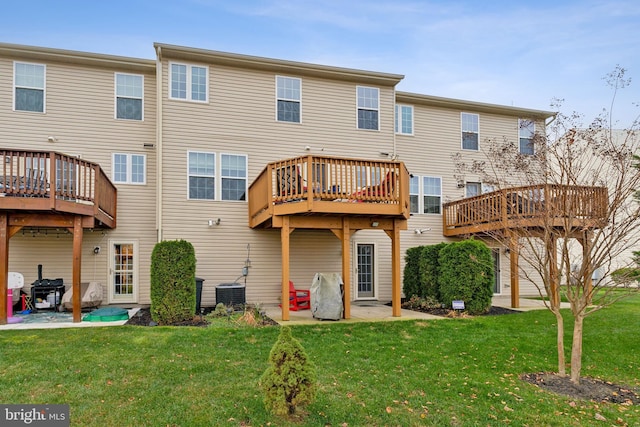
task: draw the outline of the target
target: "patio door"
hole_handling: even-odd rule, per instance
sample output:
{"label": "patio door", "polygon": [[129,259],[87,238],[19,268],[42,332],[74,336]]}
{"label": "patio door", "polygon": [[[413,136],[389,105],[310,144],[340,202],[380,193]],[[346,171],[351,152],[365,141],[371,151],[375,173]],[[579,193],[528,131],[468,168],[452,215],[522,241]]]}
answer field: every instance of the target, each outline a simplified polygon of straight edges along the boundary
{"label": "patio door", "polygon": [[136,241],[112,241],[110,245],[109,287],[109,299],[110,303],[126,303],[137,302],[138,286],[138,245]]}
{"label": "patio door", "polygon": [[376,269],[376,256],[375,244],[371,243],[356,243],[355,248],[356,272],[355,277],[356,299],[373,299],[377,297],[375,290],[377,278]]}

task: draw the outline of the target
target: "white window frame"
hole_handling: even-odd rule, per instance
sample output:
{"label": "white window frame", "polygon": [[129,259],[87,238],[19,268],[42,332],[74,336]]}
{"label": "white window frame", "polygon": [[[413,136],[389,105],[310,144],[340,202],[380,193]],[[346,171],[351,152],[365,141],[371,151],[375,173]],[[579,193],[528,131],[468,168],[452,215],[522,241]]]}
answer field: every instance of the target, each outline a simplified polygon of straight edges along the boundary
{"label": "white window frame", "polygon": [[[421,212],[426,215],[442,215],[442,206],[443,202],[442,187],[442,178],[434,176],[421,176],[422,189],[421,187],[422,192],[421,203],[422,201]],[[435,197],[439,197],[439,209],[438,207],[439,212],[435,213],[429,212],[430,213],[425,212],[424,198],[428,196]],[[439,182],[439,194],[430,194],[432,193],[427,194],[424,183],[425,178],[437,179]]]}
{"label": "white window frame", "polygon": [[[208,201],[215,201],[217,196],[219,193],[217,186],[218,186],[217,173],[218,173],[217,158],[218,157],[215,152],[204,151],[198,150],[188,150],[187,153],[186,165],[187,169],[187,180],[186,184],[187,190],[187,200]],[[213,198],[190,198],[190,185],[189,181],[191,176],[198,177],[213,178],[214,182],[213,189]],[[191,174],[189,165],[190,155],[193,154],[198,154],[213,155],[213,175],[197,174]]]}
{"label": "white window frame", "polygon": [[[479,118],[479,114],[475,113],[461,112],[461,149],[467,151],[479,151],[480,143],[479,132],[480,134]],[[476,148],[464,148],[464,133],[472,133],[476,135]],[[465,116],[475,117],[475,125],[476,129],[469,129],[465,120]]]}
{"label": "white window frame", "polygon": [[[412,214],[427,215],[442,215],[443,196],[443,192],[442,177],[429,175],[415,175],[409,179],[418,179],[418,193],[411,192],[411,187],[410,190],[410,195],[418,195],[418,212],[411,211]],[[438,213],[425,213],[425,207],[424,198],[427,196],[440,197],[439,209]],[[425,190],[425,186],[424,184],[425,178],[437,179],[439,182],[439,194],[427,194]]]}
{"label": "white window frame", "polygon": [[[187,63],[177,62],[169,62],[168,66],[169,68],[168,91],[168,98],[172,100],[176,100],[199,103],[209,103],[209,67],[205,65]],[[186,67],[186,90],[185,97],[173,96],[172,86],[173,80],[173,65]],[[205,70],[205,100],[193,99],[193,92],[192,88],[193,78],[193,72],[194,68],[201,68]]]}
{"label": "white window frame", "polygon": [[[413,136],[414,132],[414,109],[412,105],[400,104],[396,104],[395,109],[395,132],[396,134]],[[403,109],[410,109],[410,132],[405,132],[403,124]]]}
{"label": "white window frame", "polygon": [[[247,202],[248,196],[248,157],[246,154],[226,153],[220,153],[220,165],[218,169],[219,171],[219,177],[218,181],[220,186],[220,191],[216,191],[220,196],[219,200],[223,201],[234,202]],[[245,170],[245,175],[243,178],[245,183],[244,200],[226,199],[223,198],[223,193],[222,188],[223,184],[223,180],[228,179],[238,179],[242,177],[227,176],[223,175],[222,158],[225,156],[244,157],[245,165],[244,172]]]}
{"label": "white window frame", "polygon": [[[14,61],[13,64],[13,107],[13,111],[19,111],[31,113],[38,113],[42,114],[46,113],[46,74],[47,76],[46,68],[47,68],[46,64],[42,64],[29,62],[19,61]],[[18,109],[16,107],[16,89],[24,89],[41,90],[43,94],[43,104],[42,111],[37,111]],[[43,73],[43,82],[42,87],[26,85],[17,85],[17,74],[16,69],[18,64],[35,66],[42,67]]]}
{"label": "white window frame", "polygon": [[[380,118],[380,89],[376,87],[364,86],[356,86],[356,126],[358,130],[379,131],[381,127]],[[363,127],[360,126],[359,113],[361,111],[375,111],[377,114],[377,127],[374,129]],[[372,90],[376,90],[376,95],[375,99],[364,94],[362,98],[360,95],[360,90],[368,91]],[[368,104],[375,102],[375,106]],[[361,105],[361,97],[363,102]]]}
{"label": "white window frame", "polygon": [[[139,285],[139,240],[131,240],[109,239],[109,269],[108,273],[109,281],[108,299],[110,303],[135,303],[138,301]],[[117,270],[115,264],[115,245],[132,245],[133,251],[131,268],[132,274],[132,293],[116,295],[115,290],[115,274],[119,271],[127,271],[125,270]]]}
{"label": "white window frame", "polygon": [[[409,188],[410,200],[412,196],[417,196],[417,203],[416,210],[411,210],[412,205],[410,201],[410,214],[418,214],[422,213],[421,206],[421,177],[416,175],[410,176]],[[414,180],[417,181],[417,192],[411,190],[415,189],[415,185]]]}
{"label": "white window frame", "polygon": [[[112,153],[112,179],[113,183],[119,184],[142,185],[146,185],[146,177],[147,167],[146,156],[145,154],[129,153],[118,153]],[[143,162],[143,182],[137,182],[133,181],[133,157],[138,157],[142,158]],[[125,172],[126,176],[126,180],[118,180],[116,176],[116,156],[125,156],[126,160],[126,170]]]}
{"label": "white window frame", "polygon": [[[533,144],[533,139],[535,132],[536,125],[534,120],[526,119],[518,119],[518,149],[520,154],[527,155],[535,155],[535,148]],[[522,141],[524,139],[528,139],[531,146],[531,152],[523,152]],[[532,127],[532,129],[529,128]]]}
{"label": "white window frame", "polygon": [[[302,80],[301,78],[277,75],[275,77],[276,83],[275,104],[275,118],[277,122],[288,123],[302,123]],[[284,120],[280,120],[278,112],[279,112],[279,101],[294,102],[298,104],[299,108],[298,116],[299,120],[298,121]],[[286,87],[281,88],[280,84],[281,80],[282,82],[293,81],[298,81],[298,97],[287,97],[287,92],[293,91]],[[280,95],[281,90],[286,93],[281,96]]]}
{"label": "white window frame", "polygon": [[[117,120],[140,121],[144,121],[144,75],[137,74],[116,72],[114,75],[114,118]],[[118,98],[127,99],[137,99],[141,100],[141,114],[140,119],[134,118],[118,117]],[[136,96],[132,94],[118,94],[119,90],[118,79],[119,76],[126,76],[138,78],[140,79],[140,96]]]}
{"label": "white window frame", "polygon": [[[483,194],[482,187],[483,189],[482,183],[477,181],[467,181],[469,182],[465,182],[465,197],[474,197]],[[473,187],[477,188],[477,193],[473,195],[474,196],[469,195],[469,190],[472,186]]]}

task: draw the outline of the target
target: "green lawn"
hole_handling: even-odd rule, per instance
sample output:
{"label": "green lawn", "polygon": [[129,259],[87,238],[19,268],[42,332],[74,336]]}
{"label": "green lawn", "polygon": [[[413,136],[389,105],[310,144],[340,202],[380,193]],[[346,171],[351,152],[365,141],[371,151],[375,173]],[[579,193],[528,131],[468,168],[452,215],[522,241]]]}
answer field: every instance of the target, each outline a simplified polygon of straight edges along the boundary
{"label": "green lawn", "polygon": [[[502,426],[572,426],[640,425],[640,407],[578,401],[545,392],[518,379],[521,373],[556,370],[555,327],[552,315],[545,310],[512,315],[466,319],[356,323],[327,322],[291,328],[318,368],[319,392],[302,425],[315,426],[446,426]],[[121,327],[12,331],[0,331],[0,379],[1,403],[70,403],[72,425],[93,426],[188,426],[291,425],[266,413],[256,382],[266,368],[268,354],[278,335],[278,328],[241,328],[141,327],[125,326]],[[634,297],[587,318],[582,373],[640,389],[640,297]],[[606,422],[596,420],[596,413],[606,418]]]}

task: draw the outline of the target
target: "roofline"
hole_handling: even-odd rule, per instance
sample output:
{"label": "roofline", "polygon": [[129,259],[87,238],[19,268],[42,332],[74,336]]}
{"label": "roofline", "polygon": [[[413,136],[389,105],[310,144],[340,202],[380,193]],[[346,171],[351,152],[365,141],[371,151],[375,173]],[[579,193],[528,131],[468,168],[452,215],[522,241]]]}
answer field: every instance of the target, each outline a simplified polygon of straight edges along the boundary
{"label": "roofline", "polygon": [[536,118],[545,119],[556,116],[557,112],[524,108],[479,102],[448,98],[396,91],[396,102],[403,102],[410,103],[465,110],[483,111],[484,112],[500,114],[525,116],[529,118]]}
{"label": "roofline", "polygon": [[210,50],[158,43],[154,43],[157,55],[161,60],[163,57],[214,64],[298,75],[310,76],[372,84],[383,86],[395,86],[403,79],[404,75],[322,65],[239,54]]}
{"label": "roofline", "polygon": [[13,44],[4,43],[0,43],[0,56],[4,56],[33,61],[47,61],[69,63],[92,66],[106,67],[114,69],[127,70],[148,73],[155,73],[156,62],[154,60],[85,52],[61,49]]}

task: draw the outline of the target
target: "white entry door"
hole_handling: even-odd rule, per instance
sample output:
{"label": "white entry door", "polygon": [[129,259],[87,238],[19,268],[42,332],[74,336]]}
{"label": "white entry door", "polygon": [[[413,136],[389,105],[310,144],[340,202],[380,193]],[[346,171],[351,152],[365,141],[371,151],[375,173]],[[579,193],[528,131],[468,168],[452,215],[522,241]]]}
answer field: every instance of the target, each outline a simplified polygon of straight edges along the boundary
{"label": "white entry door", "polygon": [[373,299],[377,298],[376,289],[377,275],[376,260],[377,256],[376,251],[375,244],[371,243],[355,243],[355,261],[356,271],[355,277],[356,299]]}
{"label": "white entry door", "polygon": [[138,288],[138,246],[136,241],[112,241],[110,245],[109,287],[109,301],[112,303],[124,303],[137,302]]}

